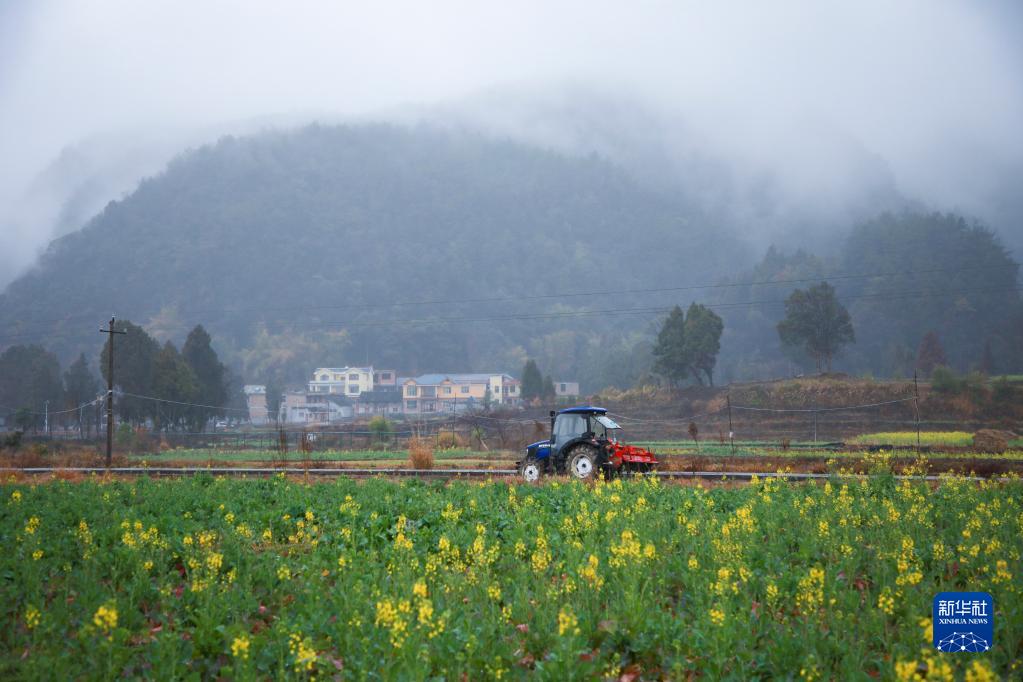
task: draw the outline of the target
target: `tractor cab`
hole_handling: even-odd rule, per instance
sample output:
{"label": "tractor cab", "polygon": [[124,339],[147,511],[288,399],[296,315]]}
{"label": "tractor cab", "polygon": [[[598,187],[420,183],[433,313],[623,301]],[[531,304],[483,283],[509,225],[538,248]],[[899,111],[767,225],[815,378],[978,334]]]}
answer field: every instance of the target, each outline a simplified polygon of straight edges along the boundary
{"label": "tractor cab", "polygon": [[[637,448],[623,448],[632,454],[624,460],[619,454],[623,449],[619,442],[620,426],[608,416],[605,408],[590,406],[579,406],[551,412],[551,434],[549,439],[528,445],[525,458],[518,464],[521,474],[526,481],[532,482],[538,480],[543,473],[570,473],[574,478],[589,479],[602,470],[611,475],[628,463],[626,470],[648,470],[656,461],[653,455]],[[632,464],[649,465],[633,469]]]}

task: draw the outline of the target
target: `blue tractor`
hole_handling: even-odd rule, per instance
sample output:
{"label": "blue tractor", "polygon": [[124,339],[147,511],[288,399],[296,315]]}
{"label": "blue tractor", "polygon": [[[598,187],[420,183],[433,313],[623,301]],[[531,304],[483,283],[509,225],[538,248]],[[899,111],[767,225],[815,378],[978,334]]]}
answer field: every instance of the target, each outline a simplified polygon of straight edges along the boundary
{"label": "blue tractor", "polygon": [[526,482],[536,482],[545,474],[569,474],[575,478],[584,480],[592,478],[602,471],[609,476],[619,471],[643,472],[651,470],[657,461],[653,454],[640,448],[622,445],[617,437],[621,427],[607,416],[607,409],[591,406],[579,406],[551,412],[551,434],[549,439],[527,445],[524,459],[517,463],[520,474]]}

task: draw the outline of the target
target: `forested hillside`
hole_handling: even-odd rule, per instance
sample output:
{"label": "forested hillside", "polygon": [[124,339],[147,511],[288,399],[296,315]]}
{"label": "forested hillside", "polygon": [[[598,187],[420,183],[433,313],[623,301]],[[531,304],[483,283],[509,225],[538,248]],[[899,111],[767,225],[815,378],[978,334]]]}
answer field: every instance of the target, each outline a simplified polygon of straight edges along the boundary
{"label": "forested hillside", "polygon": [[185,154],[121,201],[111,203],[82,229],[53,242],[34,270],[12,283],[0,298],[0,347],[40,343],[67,364],[82,351],[95,363],[102,340],[95,330],[113,313],[145,328],[158,341],[180,344],[197,323],[209,330],[220,356],[241,381],[300,386],[314,366],[370,363],[401,372],[492,370],[518,372],[531,356],[545,376],[582,382],[584,392],[654,380],[653,341],[668,308],[703,302],[725,321],[715,376],[723,381],[782,376],[812,369],[808,357],[781,346],[776,328],[790,292],[827,279],[851,314],[856,340],[835,357],[835,370],[886,376],[911,376],[925,334],[938,341],[946,363],[961,371],[1018,372],[1023,362],[1023,327],[1017,265],[995,234],[958,216],[926,213],[885,214],[848,228],[825,254],[770,250],[758,264],[742,236],[731,234],[676,193],[652,187],[597,156],[573,157],[476,134],[382,126],[311,127],[230,139]]}
{"label": "forested hillside", "polygon": [[[592,375],[592,383],[629,380],[601,349],[622,346],[631,352],[635,326],[646,328],[653,314],[622,316],[620,310],[651,304],[641,295],[591,295],[546,299],[551,294],[644,288],[654,284],[711,281],[736,268],[744,254],[738,241],[696,214],[674,196],[645,189],[616,167],[597,158],[573,158],[480,136],[384,126],[312,127],[297,131],[231,139],[187,153],[122,201],[112,203],[80,231],[54,241],[33,271],[11,284],[0,300],[1,344],[40,342],[67,359],[82,350],[94,356],[100,341],[95,329],[114,312],[177,344],[197,322],[207,326],[222,354],[249,380],[301,381],[312,365],[369,362],[410,372],[434,369],[519,369],[527,351],[539,353],[562,376]],[[520,317],[609,309],[599,316],[539,318]],[[440,325],[421,322],[440,317],[472,320]],[[586,332],[564,336],[564,328]]]}

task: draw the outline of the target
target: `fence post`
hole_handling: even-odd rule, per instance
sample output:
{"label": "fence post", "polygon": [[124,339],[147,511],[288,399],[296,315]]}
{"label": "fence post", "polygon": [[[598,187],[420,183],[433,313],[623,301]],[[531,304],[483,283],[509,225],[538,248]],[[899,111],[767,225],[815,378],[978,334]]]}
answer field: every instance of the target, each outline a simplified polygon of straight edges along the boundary
{"label": "fence post", "polygon": [[818,420],[817,401],[815,396],[813,406],[813,435],[814,449],[816,450],[817,446],[818,436]]}
{"label": "fence post", "polygon": [[728,415],[729,437],[732,455],[734,456],[735,454],[734,435],[732,419],[732,412],[730,400],[730,393],[726,395],[726,400]]}

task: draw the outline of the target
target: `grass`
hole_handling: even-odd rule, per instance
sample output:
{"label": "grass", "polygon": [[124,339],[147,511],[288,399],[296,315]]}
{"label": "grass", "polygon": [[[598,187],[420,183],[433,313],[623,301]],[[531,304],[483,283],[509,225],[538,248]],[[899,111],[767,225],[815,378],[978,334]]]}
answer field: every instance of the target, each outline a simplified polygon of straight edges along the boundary
{"label": "grass", "polygon": [[[133,459],[154,464],[165,461],[205,462],[209,460],[231,462],[268,462],[280,457],[272,450],[226,450],[181,449],[164,451],[158,454],[138,453],[130,455]],[[358,451],[339,450],[335,451],[318,451],[310,453],[292,452],[287,453],[287,461],[292,462],[300,462],[308,459],[314,461],[381,461],[407,458],[407,451],[388,451],[366,450]],[[457,449],[437,450],[434,457],[438,460],[455,460],[472,458],[481,459],[491,453],[476,452],[466,448]]]}
{"label": "grass", "polygon": [[[851,438],[847,442],[860,445],[888,445],[915,446],[917,442],[917,431],[903,431],[901,432],[882,432],[862,435]],[[958,431],[937,431],[929,432],[925,431],[920,433],[920,444],[930,446],[970,447],[973,443],[973,433]]]}
{"label": "grass", "polygon": [[[833,479],[823,486],[767,480],[740,487],[666,486],[652,479],[583,484],[434,483],[347,480],[309,484],[286,479],[226,480],[204,475],[185,479],[0,485],[1,582],[0,673],[5,679],[301,679],[329,677],[391,679],[599,678],[690,679],[890,679],[943,665],[958,680],[972,667],[972,679],[1014,678],[1023,649],[1023,604],[1018,577],[1023,573],[1023,482],[974,484],[952,477],[936,487],[881,475],[862,482]],[[989,591],[996,601],[995,647],[981,657],[932,654],[927,632],[935,593],[954,590]]]}

